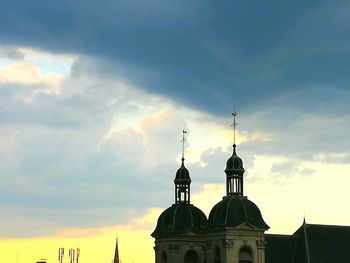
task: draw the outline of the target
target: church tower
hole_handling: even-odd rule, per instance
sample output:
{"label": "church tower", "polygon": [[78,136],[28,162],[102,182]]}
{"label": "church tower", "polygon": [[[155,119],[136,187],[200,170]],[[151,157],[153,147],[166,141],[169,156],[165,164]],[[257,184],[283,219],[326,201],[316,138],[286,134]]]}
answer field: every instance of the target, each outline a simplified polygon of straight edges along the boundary
{"label": "church tower", "polygon": [[207,234],[207,250],[208,262],[221,263],[265,263],[265,246],[264,233],[269,227],[264,221],[258,207],[244,195],[243,189],[244,175],[243,161],[237,154],[235,140],[236,113],[233,113],[234,119],[233,128],[234,126],[234,139],[232,156],[227,160],[225,172],[226,174],[226,194],[221,201],[214,206],[209,214]]}
{"label": "church tower", "polygon": [[187,263],[199,263],[206,262],[205,247],[205,231],[207,224],[207,219],[204,213],[190,202],[190,190],[191,180],[189,172],[185,166],[184,147],[186,131],[183,131],[183,150],[182,154],[181,165],[177,172],[174,180],[175,188],[175,201],[173,205],[162,212],[158,219],[156,228],[155,229],[151,236],[155,238],[155,263],[179,263],[183,262]]}

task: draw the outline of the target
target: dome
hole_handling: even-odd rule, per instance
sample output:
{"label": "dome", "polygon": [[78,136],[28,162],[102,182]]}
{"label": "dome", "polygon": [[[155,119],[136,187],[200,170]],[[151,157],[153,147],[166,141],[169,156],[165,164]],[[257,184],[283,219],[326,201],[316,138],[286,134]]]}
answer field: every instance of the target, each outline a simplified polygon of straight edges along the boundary
{"label": "dome", "polygon": [[265,222],[262,217],[261,213],[258,207],[244,196],[225,196],[222,201],[216,204],[212,209],[209,215],[208,224],[211,229],[227,227],[236,227],[242,224],[247,224],[259,229],[267,230],[269,227]]}
{"label": "dome", "polygon": [[207,224],[207,219],[204,213],[198,208],[191,204],[181,203],[173,204],[173,205],[162,212],[158,219],[156,227],[151,236],[155,237],[171,235],[179,235],[189,233],[200,233],[206,228]]}
{"label": "dome", "polygon": [[228,159],[226,163],[226,167],[225,172],[240,173],[244,173],[243,162],[241,158],[237,156],[236,151],[236,146],[234,143],[233,148],[233,152],[232,156]]}
{"label": "dome", "polygon": [[177,170],[174,182],[176,184],[190,184],[191,182],[189,171],[187,169],[184,165],[184,159],[182,159],[182,162],[181,167]]}

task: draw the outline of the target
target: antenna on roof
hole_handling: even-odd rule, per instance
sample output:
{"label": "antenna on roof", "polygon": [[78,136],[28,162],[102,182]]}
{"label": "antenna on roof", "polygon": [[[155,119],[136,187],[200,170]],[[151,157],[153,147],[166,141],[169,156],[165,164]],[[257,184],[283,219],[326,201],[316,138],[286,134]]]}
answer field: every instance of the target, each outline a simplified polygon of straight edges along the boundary
{"label": "antenna on roof", "polygon": [[76,262],[79,263],[80,249],[81,248],[76,248]]}
{"label": "antenna on roof", "polygon": [[233,116],[233,125],[232,123],[233,129],[233,143],[235,146],[236,136],[236,127],[238,123],[236,123],[236,118],[237,114],[235,108],[235,104],[234,106],[234,110],[232,114]]}
{"label": "antenna on roof", "polygon": [[182,141],[181,139],[182,145],[182,162],[184,161],[185,147],[185,143],[187,140],[186,138],[187,130],[183,129],[182,134]]}
{"label": "antenna on roof", "polygon": [[61,263],[63,262],[64,252],[64,247],[63,249],[62,247],[58,249],[58,261]]}

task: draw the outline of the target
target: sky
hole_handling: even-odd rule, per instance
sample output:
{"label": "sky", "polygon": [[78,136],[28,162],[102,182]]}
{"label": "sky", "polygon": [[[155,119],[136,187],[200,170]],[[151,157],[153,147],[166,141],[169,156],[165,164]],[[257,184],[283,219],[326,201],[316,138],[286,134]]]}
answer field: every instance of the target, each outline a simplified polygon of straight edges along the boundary
{"label": "sky", "polygon": [[225,164],[232,152],[232,112],[235,104],[237,114],[237,153],[243,159],[245,170],[245,195],[258,205],[271,233],[291,234],[300,226],[304,217],[308,223],[350,225],[350,213],[348,209],[350,175],[350,2],[341,0],[336,3],[321,0],[299,1],[256,0],[214,1],[155,0],[51,1],[0,0],[0,210],[0,262],[30,263],[45,257],[49,263],[57,261],[58,247],[81,249],[80,263],[111,262],[114,252],[115,240],[118,236],[120,255],[123,263],[154,263],[152,232],[159,214],[174,202],[173,179],[180,165],[182,129],[188,130],[185,154],[186,164],[192,177],[191,201],[208,215],[210,210],[225,194]]}

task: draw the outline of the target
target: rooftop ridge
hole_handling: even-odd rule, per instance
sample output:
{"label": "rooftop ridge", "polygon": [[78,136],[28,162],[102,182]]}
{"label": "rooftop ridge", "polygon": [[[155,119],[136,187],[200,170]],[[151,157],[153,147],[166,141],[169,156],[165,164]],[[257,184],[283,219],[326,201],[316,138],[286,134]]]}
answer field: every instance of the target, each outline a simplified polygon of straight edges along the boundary
{"label": "rooftop ridge", "polygon": [[279,234],[267,233],[263,235],[268,236],[280,237],[291,238],[291,237],[294,238],[296,237],[292,234]]}
{"label": "rooftop ridge", "polygon": [[336,225],[320,224],[313,224],[307,223],[305,224],[308,228],[308,226],[321,227],[328,227],[343,228],[349,228],[350,230],[350,226],[344,225]]}

